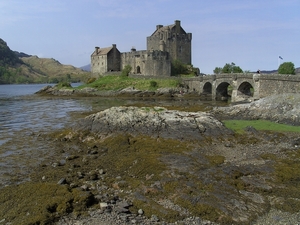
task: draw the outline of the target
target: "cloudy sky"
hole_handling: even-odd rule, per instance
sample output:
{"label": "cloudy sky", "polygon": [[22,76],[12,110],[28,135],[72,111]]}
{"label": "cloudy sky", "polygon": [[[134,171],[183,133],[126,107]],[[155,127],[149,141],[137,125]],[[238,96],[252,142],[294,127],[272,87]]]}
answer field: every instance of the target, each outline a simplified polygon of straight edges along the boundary
{"label": "cloudy sky", "polygon": [[[90,63],[90,56],[95,46],[106,47],[116,44],[120,52],[128,52],[133,46],[138,50],[146,50],[146,37],[151,35],[155,30],[157,24],[170,25],[179,19],[184,30],[193,35],[192,44],[192,64],[203,72],[208,74],[213,73],[214,67],[222,67],[227,63],[233,62],[244,70],[256,71],[277,69],[280,62],[293,62],[296,67],[300,67],[300,0],[168,0],[42,0],[0,0],[0,38],[7,42],[10,49],[45,58],[53,58],[64,64],[80,67]],[[279,61],[279,55],[284,59]]]}

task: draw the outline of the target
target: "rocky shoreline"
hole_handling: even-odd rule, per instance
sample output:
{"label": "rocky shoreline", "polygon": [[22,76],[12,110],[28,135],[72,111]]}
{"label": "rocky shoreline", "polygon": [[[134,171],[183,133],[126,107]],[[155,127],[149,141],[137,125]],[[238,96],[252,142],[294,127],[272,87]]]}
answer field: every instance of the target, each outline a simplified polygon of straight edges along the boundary
{"label": "rocky shoreline", "polygon": [[274,95],[258,100],[248,104],[241,104],[229,107],[218,107],[213,109],[212,113],[219,118],[226,118],[245,119],[254,120],[263,119],[291,125],[300,125],[300,94],[290,93],[285,93],[287,94]]}
{"label": "rocky shoreline", "polygon": [[[300,192],[298,186],[299,175],[300,145],[299,134],[292,133],[261,132],[252,128],[247,129],[244,134],[235,134],[221,123],[219,119],[228,118],[269,119],[274,121],[298,124],[300,115],[299,96],[294,94],[266,98],[253,103],[228,107],[215,108],[210,112],[186,112],[157,107],[114,107],[91,115],[84,118],[70,130],[57,131],[39,138],[55,143],[55,154],[43,163],[39,167],[31,176],[30,184],[21,184],[14,188],[7,187],[1,190],[0,200],[6,211],[6,215],[17,213],[11,207],[14,203],[8,198],[12,196],[26,200],[27,206],[15,200],[22,208],[18,208],[21,221],[27,218],[27,224],[38,223],[45,224],[171,224],[297,224],[300,220]],[[0,209],[0,224],[19,224],[13,217],[4,217]],[[46,194],[52,193],[51,199],[56,200],[43,203]],[[43,212],[44,217],[33,216],[34,210]],[[20,195],[34,189],[35,193],[26,197]],[[32,202],[39,206],[38,210],[32,206],[28,207]]]}
{"label": "rocky shoreline", "polygon": [[100,91],[95,88],[87,87],[82,89],[64,88],[58,88],[55,86],[48,85],[35,93],[41,95],[65,96],[88,96],[93,97],[91,96],[106,97],[128,97],[132,98],[137,97],[137,98],[150,97],[156,97],[154,98],[163,97],[183,97],[183,93],[186,93],[191,96],[196,93],[190,92],[184,88],[160,88],[155,91],[147,91],[149,90],[143,91],[139,90],[133,87],[129,87],[121,90],[112,91]]}

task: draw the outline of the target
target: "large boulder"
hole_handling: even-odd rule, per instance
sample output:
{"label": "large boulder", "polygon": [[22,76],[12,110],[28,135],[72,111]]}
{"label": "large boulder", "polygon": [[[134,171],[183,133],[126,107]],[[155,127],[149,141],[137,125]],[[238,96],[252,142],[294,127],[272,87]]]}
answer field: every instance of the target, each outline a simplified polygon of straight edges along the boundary
{"label": "large boulder", "polygon": [[220,118],[243,119],[254,119],[252,120],[260,119],[264,119],[294,125],[300,125],[300,94],[288,93],[286,94],[274,95],[266,97],[252,103],[236,105],[228,107],[215,107],[211,113]]}
{"label": "large boulder", "polygon": [[139,107],[113,107],[108,109],[86,117],[76,126],[77,129],[84,130],[104,136],[120,133],[129,133],[134,135],[139,134],[149,135],[153,137],[173,138],[180,139],[198,139],[204,136],[211,135],[222,135],[232,133],[223,124],[208,113],[204,112],[187,112],[172,110],[167,110],[166,108],[158,107],[151,108],[145,107],[137,108]]}

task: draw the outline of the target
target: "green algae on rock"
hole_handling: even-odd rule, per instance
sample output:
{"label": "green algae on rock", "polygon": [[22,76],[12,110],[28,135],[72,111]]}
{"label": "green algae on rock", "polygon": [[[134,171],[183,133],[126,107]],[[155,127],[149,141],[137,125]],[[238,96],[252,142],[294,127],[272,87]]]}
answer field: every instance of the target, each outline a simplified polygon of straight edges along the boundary
{"label": "green algae on rock", "polygon": [[0,203],[1,207],[0,214],[0,218],[4,218],[6,223],[17,224],[51,224],[60,217],[68,213],[81,214],[93,203],[93,196],[81,191],[77,189],[69,189],[68,186],[51,183],[40,183],[26,182],[13,187],[9,186],[2,188],[0,194]]}

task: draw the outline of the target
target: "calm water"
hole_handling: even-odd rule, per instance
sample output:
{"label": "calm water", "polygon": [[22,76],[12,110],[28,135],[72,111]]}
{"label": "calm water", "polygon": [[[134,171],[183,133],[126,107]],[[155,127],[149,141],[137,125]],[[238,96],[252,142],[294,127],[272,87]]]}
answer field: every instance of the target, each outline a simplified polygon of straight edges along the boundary
{"label": "calm water", "polygon": [[0,85],[0,147],[7,141],[15,137],[19,131],[24,130],[28,132],[35,132],[39,130],[45,130],[59,128],[63,127],[68,121],[67,114],[73,111],[89,110],[77,101],[70,99],[63,99],[39,98],[33,94],[46,85],[38,84],[40,85]]}
{"label": "calm water", "polygon": [[51,141],[46,142],[38,135],[54,130],[70,126],[75,123],[78,118],[71,115],[80,115],[84,112],[93,112],[105,109],[114,106],[137,104],[142,105],[158,105],[163,106],[168,105],[185,104],[189,105],[194,104],[210,105],[215,103],[210,102],[194,101],[173,101],[169,100],[165,101],[143,100],[130,100],[107,98],[87,98],[45,97],[33,94],[45,86],[47,84],[36,84],[32,85],[0,85],[0,185],[23,181],[28,179],[28,175],[33,168],[42,160],[50,155],[53,148]]}
{"label": "calm water", "polygon": [[[16,180],[21,179],[26,179],[26,175],[30,166],[29,165],[33,166],[43,159],[43,155],[51,150],[51,143],[46,144],[38,139],[39,134],[68,126],[75,122],[69,115],[76,112],[81,112],[90,111],[94,109],[92,102],[86,99],[58,98],[36,96],[34,93],[47,85],[43,84],[35,84],[33,85],[0,85],[0,185],[7,183],[12,179]],[[104,105],[108,105],[104,100]],[[101,109],[101,104],[97,104]]]}

